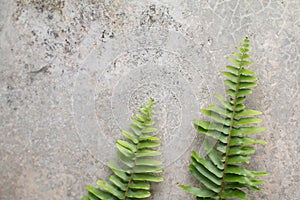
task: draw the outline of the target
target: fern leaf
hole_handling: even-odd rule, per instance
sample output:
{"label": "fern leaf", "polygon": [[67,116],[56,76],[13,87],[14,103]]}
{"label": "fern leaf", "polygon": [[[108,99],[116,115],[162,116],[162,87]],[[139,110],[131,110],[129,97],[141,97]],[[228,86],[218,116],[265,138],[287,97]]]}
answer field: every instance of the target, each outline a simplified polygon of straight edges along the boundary
{"label": "fern leaf", "polygon": [[152,121],[152,117],[154,102],[152,98],[147,105],[146,103],[140,110],[140,114],[135,114],[135,118],[132,118],[132,124],[130,125],[131,131],[120,130],[126,139],[127,140],[117,140],[116,145],[117,149],[116,153],[117,157],[120,161],[121,165],[110,161],[108,164],[113,173],[108,179],[109,181],[97,180],[98,189],[92,186],[87,186],[88,195],[83,197],[82,200],[119,200],[142,199],[147,198],[151,196],[150,189],[150,182],[161,182],[165,179],[156,175],[164,171],[161,167],[162,163],[154,158],[162,154],[152,148],[160,146],[159,138],[152,135],[157,129],[151,126],[155,123]]}
{"label": "fern leaf", "polygon": [[204,140],[204,145],[207,156],[203,157],[193,151],[191,158],[192,162],[189,168],[191,173],[203,186],[201,187],[194,187],[181,185],[182,189],[196,197],[196,199],[215,199],[219,200],[236,198],[245,200],[249,198],[243,189],[260,191],[258,186],[264,182],[257,177],[268,175],[266,172],[259,172],[250,170],[244,167],[244,163],[250,163],[250,155],[255,152],[253,144],[266,144],[266,142],[247,137],[247,135],[262,132],[265,128],[256,126],[263,121],[255,116],[261,115],[262,112],[255,110],[245,109],[246,105],[244,103],[247,94],[252,94],[252,89],[257,86],[255,72],[245,68],[252,63],[246,59],[250,58],[249,51],[249,40],[246,38],[238,48],[239,52],[232,54],[236,57],[227,58],[232,64],[225,67],[229,70],[221,73],[228,79],[223,82],[228,86],[227,92],[228,98],[218,94],[216,97],[222,105],[209,105],[209,108],[201,110],[204,115],[211,119],[211,121],[199,120],[194,120],[194,127],[198,132],[207,136],[216,141],[214,146],[208,140]]}

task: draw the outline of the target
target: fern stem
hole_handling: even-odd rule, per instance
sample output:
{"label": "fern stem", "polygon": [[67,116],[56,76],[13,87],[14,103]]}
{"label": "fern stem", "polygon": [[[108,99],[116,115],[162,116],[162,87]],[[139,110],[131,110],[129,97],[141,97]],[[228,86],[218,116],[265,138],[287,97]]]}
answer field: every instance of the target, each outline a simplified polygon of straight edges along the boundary
{"label": "fern stem", "polygon": [[125,193],[123,199],[124,200],[126,200],[127,196],[130,186],[133,176],[133,174],[131,174],[130,178],[129,178]]}
{"label": "fern stem", "polygon": [[[136,157],[137,159],[136,155],[136,151],[135,153],[134,156],[135,154],[134,160],[134,164],[132,168],[132,172],[128,181],[128,184],[127,184],[123,199],[124,200],[126,200],[128,193],[128,192],[130,188],[131,183],[133,178],[134,173],[134,169],[136,166]],[[138,138],[138,142],[137,146],[140,142],[140,135]],[[148,119],[150,116],[149,111],[147,114]]]}
{"label": "fern stem", "polygon": [[[237,101],[237,97],[239,89],[240,80],[241,72],[240,72],[242,68],[239,66],[238,76],[235,93],[234,99],[234,103],[232,113],[230,120],[230,123],[228,133],[227,143],[226,147],[225,160],[224,165],[224,169],[222,177],[222,181],[220,190],[218,194],[219,196],[219,200],[222,200],[222,194],[223,190],[225,187],[225,183],[224,178],[225,180],[225,175],[228,163],[229,152],[230,148],[231,133],[233,126],[234,118],[236,110]],[[242,62],[243,62],[243,58],[239,61]],[[245,54],[246,53],[243,53],[243,57]]]}

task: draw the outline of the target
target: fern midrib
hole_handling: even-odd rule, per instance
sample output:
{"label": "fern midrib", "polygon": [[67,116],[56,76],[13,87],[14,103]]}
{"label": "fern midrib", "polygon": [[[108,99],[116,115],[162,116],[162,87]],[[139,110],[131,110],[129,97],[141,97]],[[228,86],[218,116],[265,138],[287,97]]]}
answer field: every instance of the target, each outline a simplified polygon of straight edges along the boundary
{"label": "fern midrib", "polygon": [[[225,181],[224,183],[226,169],[227,169],[229,153],[230,148],[231,132],[233,127],[235,112],[236,112],[237,98],[238,91],[240,82],[241,71],[242,67],[240,65],[239,67],[238,76],[236,88],[234,99],[234,102],[233,109],[231,117],[230,122],[228,133],[227,143],[226,148],[225,160],[224,164],[224,168],[222,176],[221,188],[218,194],[219,196],[219,200],[222,200],[222,194],[223,190],[225,187]],[[242,62],[243,62],[243,58],[239,61]],[[244,57],[244,52],[243,55]]]}
{"label": "fern midrib", "polygon": [[[129,178],[127,186],[125,192],[123,199],[124,200],[126,200],[130,186],[133,176],[133,172],[130,176],[130,178]],[[135,163],[134,162],[134,166],[133,169],[135,167]]]}
{"label": "fern midrib", "polygon": [[[123,200],[126,200],[128,194],[129,188],[130,190],[130,185],[132,181],[134,173],[134,169],[136,166],[136,157],[137,159],[136,154],[138,152],[135,152],[134,156],[135,154],[134,160],[134,164],[132,168],[132,172],[129,178],[128,182],[124,195]],[[136,145],[137,147],[140,142],[140,137],[139,135],[138,142]],[[138,148],[137,151],[139,150]]]}

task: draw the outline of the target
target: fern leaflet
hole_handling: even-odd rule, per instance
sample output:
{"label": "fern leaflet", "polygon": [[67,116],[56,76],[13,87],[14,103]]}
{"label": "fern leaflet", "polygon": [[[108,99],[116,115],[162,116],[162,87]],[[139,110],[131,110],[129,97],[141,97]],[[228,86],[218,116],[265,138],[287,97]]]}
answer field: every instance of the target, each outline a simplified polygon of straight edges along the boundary
{"label": "fern leaflet", "polygon": [[152,127],[154,123],[152,120],[153,112],[154,100],[150,99],[149,103],[144,105],[139,109],[140,113],[135,115],[132,119],[133,124],[130,125],[130,131],[121,130],[121,133],[128,139],[124,140],[117,140],[116,144],[117,148],[116,154],[122,165],[122,166],[116,163],[110,162],[108,165],[113,173],[109,178],[109,182],[101,180],[97,181],[98,188],[89,185],[86,187],[88,191],[88,195],[83,197],[82,200],[120,200],[143,199],[151,196],[150,189],[150,182],[159,182],[163,181],[163,178],[156,175],[164,170],[159,166],[163,163],[153,158],[162,154],[152,148],[160,146],[159,138],[152,135],[151,133],[155,132],[156,128]]}
{"label": "fern leaflet", "polygon": [[251,190],[260,190],[258,185],[264,183],[256,177],[268,175],[267,173],[254,171],[247,169],[242,163],[250,163],[250,155],[255,152],[253,144],[266,144],[266,142],[248,137],[249,134],[261,132],[265,130],[265,128],[254,125],[263,121],[255,116],[262,114],[260,111],[245,109],[245,105],[246,95],[251,94],[253,88],[257,86],[257,78],[254,76],[255,72],[245,68],[252,63],[246,59],[250,58],[249,51],[249,41],[247,37],[238,48],[239,52],[234,54],[234,56],[227,59],[233,64],[227,66],[228,71],[222,74],[229,79],[223,82],[229,87],[226,92],[229,97],[228,99],[221,95],[216,95],[216,98],[220,101],[221,105],[209,105],[209,109],[203,109],[202,113],[211,119],[211,121],[194,121],[194,126],[197,131],[215,140],[217,144],[213,145],[207,140],[204,140],[204,145],[207,156],[203,157],[192,151],[191,161],[193,161],[189,167],[191,174],[204,186],[200,188],[181,185],[184,190],[200,199],[213,199],[217,200],[237,198],[245,200],[249,199],[243,188]]}

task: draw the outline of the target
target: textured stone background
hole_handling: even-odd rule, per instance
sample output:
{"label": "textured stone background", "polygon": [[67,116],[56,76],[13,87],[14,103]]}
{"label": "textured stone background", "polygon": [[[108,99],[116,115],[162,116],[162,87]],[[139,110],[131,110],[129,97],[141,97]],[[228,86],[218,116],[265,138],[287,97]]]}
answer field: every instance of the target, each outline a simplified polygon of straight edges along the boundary
{"label": "textured stone background", "polygon": [[264,111],[264,125],[269,130],[255,137],[267,140],[269,145],[257,147],[257,152],[253,157],[251,167],[258,170],[264,170],[271,173],[266,179],[263,192],[250,194],[252,199],[291,200],[299,199],[300,194],[299,189],[299,143],[300,97],[299,93],[300,71],[300,2],[296,0],[224,0],[153,0],[149,1],[131,0],[122,1],[70,0],[20,0],[12,1],[0,0],[0,93],[1,97],[0,106],[0,200],[79,199],[85,192],[85,184],[95,185],[96,179],[108,177],[109,171],[105,164],[107,160],[114,159],[114,141],[121,136],[118,130],[127,128],[129,118],[138,106],[151,96],[156,99],[157,125],[159,129],[158,135],[162,138],[162,147],[166,181],[160,185],[153,185],[154,195],[152,199],[194,199],[178,188],[178,183],[194,184],[193,179],[187,171],[191,149],[201,151],[201,143],[192,127],[191,120],[200,117],[199,109],[214,101],[213,94],[225,92],[220,73],[227,63],[226,58],[246,35],[252,40],[253,69],[257,70],[260,85],[249,98],[247,102],[249,107]]}

